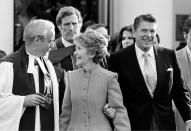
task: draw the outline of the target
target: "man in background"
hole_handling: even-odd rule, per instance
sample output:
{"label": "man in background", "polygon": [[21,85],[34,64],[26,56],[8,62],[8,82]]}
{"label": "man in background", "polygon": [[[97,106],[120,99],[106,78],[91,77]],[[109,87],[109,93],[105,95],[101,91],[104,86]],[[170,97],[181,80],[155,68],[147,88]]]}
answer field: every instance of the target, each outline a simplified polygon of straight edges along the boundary
{"label": "man in background", "polygon": [[[60,64],[61,68],[67,71],[70,70],[72,70],[76,68],[75,62],[73,57],[73,53],[75,48],[75,46],[73,42],[73,38],[78,34],[80,33],[80,31],[82,24],[82,18],[80,12],[75,8],[70,6],[68,7],[64,7],[60,9],[56,18],[56,23],[58,28],[59,28],[61,35],[61,37],[55,40],[57,50],[53,51],[50,52],[49,57],[53,64]],[[55,55],[59,57],[55,58]],[[63,53],[61,54],[58,53]]]}
{"label": "man in background", "polygon": [[[186,46],[181,49],[177,51],[176,52],[177,57],[183,77],[185,84],[189,91],[190,95],[191,95],[191,18],[188,18],[185,22],[183,26],[183,35],[185,40]],[[181,117],[181,116],[177,109],[175,112],[175,116],[177,129],[178,130],[182,131],[185,130],[185,124],[182,118]]]}
{"label": "man in background", "polygon": [[[75,8],[71,6],[67,6],[69,7],[64,7],[60,9],[57,15],[56,20],[57,27],[59,28],[61,35],[61,37],[55,40],[56,46],[56,50],[54,50],[50,51],[49,56],[50,61],[54,64],[55,69],[59,83],[60,88],[60,92],[64,92],[65,88],[64,76],[65,72],[65,71],[77,69],[76,64],[75,58],[73,54],[75,50],[75,46],[73,42],[74,37],[80,33],[80,30],[82,26],[82,18],[80,12]],[[60,95],[59,100],[60,98],[60,110],[61,108],[63,97],[63,95]]]}

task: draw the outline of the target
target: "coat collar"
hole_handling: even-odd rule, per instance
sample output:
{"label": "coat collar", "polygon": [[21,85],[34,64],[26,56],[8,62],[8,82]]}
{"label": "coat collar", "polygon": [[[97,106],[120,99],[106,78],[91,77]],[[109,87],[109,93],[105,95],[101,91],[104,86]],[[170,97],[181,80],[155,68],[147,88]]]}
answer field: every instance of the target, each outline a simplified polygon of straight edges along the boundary
{"label": "coat collar", "polygon": [[186,45],[185,47],[181,49],[176,52],[178,60],[179,59],[186,58],[187,56],[187,49],[188,47]]}
{"label": "coat collar", "polygon": [[63,47],[68,47],[73,45],[75,45],[67,41],[62,37],[61,36],[62,44],[65,46]]}

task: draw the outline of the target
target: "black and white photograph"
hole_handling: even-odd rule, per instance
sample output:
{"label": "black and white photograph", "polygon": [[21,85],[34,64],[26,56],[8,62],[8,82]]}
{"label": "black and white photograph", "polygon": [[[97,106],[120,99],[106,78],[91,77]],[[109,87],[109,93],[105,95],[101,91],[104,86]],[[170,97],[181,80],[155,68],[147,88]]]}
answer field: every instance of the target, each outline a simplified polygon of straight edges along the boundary
{"label": "black and white photograph", "polygon": [[191,131],[191,0],[0,0],[0,85],[0,131],[164,131]]}

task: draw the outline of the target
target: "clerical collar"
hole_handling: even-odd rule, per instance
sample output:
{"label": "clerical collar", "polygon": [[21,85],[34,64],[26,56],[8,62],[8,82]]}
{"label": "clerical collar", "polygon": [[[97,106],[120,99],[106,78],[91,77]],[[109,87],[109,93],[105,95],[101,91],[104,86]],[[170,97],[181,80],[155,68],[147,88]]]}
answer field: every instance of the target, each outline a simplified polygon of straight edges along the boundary
{"label": "clerical collar", "polygon": [[39,57],[29,54],[31,53],[25,52],[27,53],[29,57],[28,66],[27,73],[33,73],[35,69],[35,60],[37,60],[39,66],[43,73],[43,74],[47,74],[47,71],[45,67],[43,62],[41,61]]}
{"label": "clerical collar", "polygon": [[25,52],[27,53],[29,57],[27,58],[29,58],[28,62],[28,66],[27,73],[33,73],[34,71],[35,66],[34,68],[35,59],[38,57],[30,54],[31,53]]}
{"label": "clerical collar", "polygon": [[73,45],[75,45],[67,41],[62,37],[60,38],[62,38],[62,42],[65,47],[68,47]]}

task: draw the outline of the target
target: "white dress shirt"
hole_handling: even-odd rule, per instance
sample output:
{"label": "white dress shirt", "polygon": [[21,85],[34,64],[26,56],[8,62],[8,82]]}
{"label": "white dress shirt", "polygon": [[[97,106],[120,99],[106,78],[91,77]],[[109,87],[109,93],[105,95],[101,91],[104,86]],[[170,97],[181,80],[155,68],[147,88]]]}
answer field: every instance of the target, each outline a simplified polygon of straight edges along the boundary
{"label": "white dress shirt", "polygon": [[[143,55],[145,52],[140,49],[137,45],[136,43],[135,45],[135,49],[138,62],[144,78],[145,79],[145,83],[146,83],[146,79],[145,75],[144,71],[145,73],[144,68],[144,59],[145,59]],[[154,71],[154,74],[156,74],[155,77],[156,82],[157,80],[157,76],[156,63],[154,52],[153,47],[153,45],[148,52],[147,52],[149,56],[150,54],[151,60],[151,64]],[[152,93],[153,95],[153,92],[148,86],[147,84],[148,89],[151,95]]]}
{"label": "white dress shirt", "polygon": [[71,43],[67,41],[62,37],[62,39],[61,39],[64,46],[67,47],[74,45],[74,44]]}

